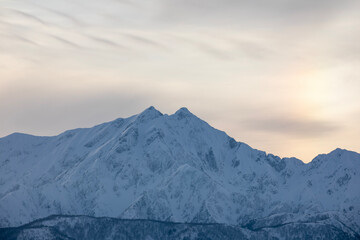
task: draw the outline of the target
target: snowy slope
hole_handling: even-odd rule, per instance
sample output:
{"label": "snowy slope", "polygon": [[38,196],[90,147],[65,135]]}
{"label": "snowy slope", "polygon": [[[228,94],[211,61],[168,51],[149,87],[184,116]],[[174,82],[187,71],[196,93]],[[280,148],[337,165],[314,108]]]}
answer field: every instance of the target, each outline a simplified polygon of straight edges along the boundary
{"label": "snowy slope", "polygon": [[124,119],[119,119],[90,128],[70,130],[53,137],[39,137],[16,133],[0,139],[0,227],[17,226],[53,214],[67,214],[161,220],[165,221],[238,224],[254,229],[293,222],[315,222],[322,218],[340,224],[350,232],[360,233],[360,189],[357,185],[360,181],[360,157],[358,153],[337,149],[330,153],[316,157],[311,163],[305,164],[296,158],[284,159],[253,149],[244,143],[237,142],[223,132],[213,128],[184,108],[171,115],[164,115],[151,106],[140,114]]}

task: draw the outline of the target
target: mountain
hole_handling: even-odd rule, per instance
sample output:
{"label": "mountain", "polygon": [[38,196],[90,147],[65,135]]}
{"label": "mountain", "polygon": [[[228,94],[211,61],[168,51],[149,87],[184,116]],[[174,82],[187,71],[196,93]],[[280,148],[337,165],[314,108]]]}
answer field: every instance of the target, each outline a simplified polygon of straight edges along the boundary
{"label": "mountain", "polygon": [[199,223],[203,224],[218,223],[237,226],[253,231],[297,224],[319,224],[324,221],[329,225],[350,236],[359,237],[360,229],[360,154],[342,149],[337,149],[328,154],[319,155],[311,162],[307,164],[295,158],[281,158],[252,148],[244,143],[238,142],[221,131],[215,129],[183,107],[171,115],[163,114],[151,106],[141,113],[128,118],[121,118],[89,128],[71,130],[54,137],[40,137],[16,133],[0,139],[0,227],[14,227],[51,215],[82,215],[128,219],[144,219],[175,222]]}

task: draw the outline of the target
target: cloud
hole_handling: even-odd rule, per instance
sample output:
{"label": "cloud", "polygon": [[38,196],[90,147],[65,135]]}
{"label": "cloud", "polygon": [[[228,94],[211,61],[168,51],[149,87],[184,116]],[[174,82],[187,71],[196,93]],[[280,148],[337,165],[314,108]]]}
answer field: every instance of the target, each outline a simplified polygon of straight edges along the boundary
{"label": "cloud", "polygon": [[25,43],[37,46],[39,45],[35,42],[25,37],[15,34],[8,34],[10,35],[0,33],[0,37],[3,38],[7,38],[9,40],[14,40],[14,39],[22,42]]}
{"label": "cloud", "polygon": [[236,47],[238,49],[245,55],[252,58],[263,60],[268,60],[269,56],[273,57],[277,55],[275,51],[270,49],[268,44],[258,42],[258,41],[253,40],[233,39],[231,41]]}
{"label": "cloud", "polygon": [[12,37],[16,39],[24,42],[27,43],[37,46],[39,46],[37,43],[24,37],[17,35],[13,35]]}
{"label": "cloud", "polygon": [[229,60],[233,59],[233,55],[227,51],[220,49],[214,45],[212,45],[208,43],[200,42],[201,41],[187,39],[186,42],[188,42],[193,45],[199,50],[207,55],[215,58],[219,60]]}
{"label": "cloud", "polygon": [[39,7],[49,12],[57,15],[63,17],[63,18],[68,20],[74,24],[80,26],[84,26],[84,23],[79,20],[75,17],[69,14],[67,14],[63,12],[55,10],[49,8],[45,8]]}
{"label": "cloud", "polygon": [[62,37],[61,37],[54,35],[49,35],[53,38],[66,45],[76,48],[81,49],[79,48],[84,48],[79,45],[73,42]]}
{"label": "cloud", "polygon": [[148,38],[141,36],[133,34],[125,34],[123,35],[130,39],[136,42],[138,42],[142,44],[149,45],[155,47],[162,47],[163,49],[163,46],[159,43],[149,39],[150,38]]}
{"label": "cloud", "polygon": [[86,37],[88,37],[94,41],[98,42],[99,43],[107,45],[107,46],[116,47],[127,48],[124,46],[120,45],[116,42],[100,37],[88,36]]}
{"label": "cloud", "polygon": [[345,11],[359,5],[358,1],[354,0],[346,0],[342,1],[332,0],[323,0],[313,1],[309,0],[297,1],[275,0],[271,1],[263,0],[172,0],[174,1],[161,0],[162,11],[161,19],[171,22],[195,23],[199,23],[203,25],[220,25],[227,23],[224,27],[235,26],[247,26],[247,27],[268,25],[287,26],[297,24],[301,24],[327,21],[335,17]]}
{"label": "cloud", "polygon": [[36,22],[40,23],[44,25],[48,25],[48,23],[47,23],[41,19],[36,16],[33,15],[19,10],[11,9],[11,11],[29,19],[34,20]]}
{"label": "cloud", "polygon": [[[151,93],[141,92],[134,92],[130,85],[124,85],[123,89],[116,88],[112,89],[99,87],[97,91],[84,86],[81,91],[75,91],[70,88],[51,86],[51,83],[45,84],[38,83],[31,86],[28,84],[21,85],[12,83],[0,96],[0,109],[8,114],[0,119],[0,125],[7,127],[0,130],[0,137],[16,132],[21,132],[39,135],[53,135],[58,134],[62,131],[78,127],[90,127],[96,124],[122,117],[127,117],[140,112],[147,107],[154,97]],[[32,91],[38,91],[35,96]],[[47,91],[38,90],[42,88]],[[11,101],[11,105],[7,104]]]}
{"label": "cloud", "polygon": [[341,129],[341,126],[338,124],[330,121],[326,121],[314,120],[303,118],[298,118],[282,117],[284,118],[276,117],[268,117],[260,116],[254,119],[249,119],[241,121],[244,126],[253,130],[274,133],[299,137],[311,138],[312,137],[322,137],[333,133]]}
{"label": "cloud", "polygon": [[[302,148],[314,155],[323,149],[318,148],[310,141],[321,141],[328,145],[341,142],[358,145],[357,136],[347,137],[344,129],[358,129],[358,115],[353,115],[359,108],[359,59],[360,24],[358,11],[360,4],[359,0],[272,0],[108,0],[100,1],[92,0],[52,1],[44,0],[30,1],[21,0],[17,1],[5,1],[0,7],[0,68],[0,112],[7,112],[6,116],[0,119],[0,134],[21,131],[37,134],[52,133],[74,127],[81,127],[137,113],[151,105],[170,112],[186,105],[206,121],[222,124],[219,128],[247,142],[250,138],[255,146],[262,141],[264,149],[277,149],[276,153],[297,151],[302,153]],[[302,144],[295,143],[291,146],[281,144],[299,138]],[[303,145],[308,139],[311,144]]]}

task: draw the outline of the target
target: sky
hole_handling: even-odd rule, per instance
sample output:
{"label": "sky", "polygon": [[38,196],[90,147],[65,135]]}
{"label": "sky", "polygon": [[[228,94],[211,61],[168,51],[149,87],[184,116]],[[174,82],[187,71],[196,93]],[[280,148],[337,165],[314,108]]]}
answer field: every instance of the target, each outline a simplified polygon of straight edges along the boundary
{"label": "sky", "polygon": [[317,154],[329,152],[338,147],[360,152],[360,1],[356,0],[192,0],[85,0],[0,0],[0,138],[17,131],[37,135],[56,135],[68,129],[91,126],[121,117],[128,117],[138,113],[150,106],[154,106],[163,113],[171,114],[181,107],[185,107],[214,127],[224,131],[238,141],[245,142],[251,146],[284,157],[296,157],[306,162],[311,161]]}

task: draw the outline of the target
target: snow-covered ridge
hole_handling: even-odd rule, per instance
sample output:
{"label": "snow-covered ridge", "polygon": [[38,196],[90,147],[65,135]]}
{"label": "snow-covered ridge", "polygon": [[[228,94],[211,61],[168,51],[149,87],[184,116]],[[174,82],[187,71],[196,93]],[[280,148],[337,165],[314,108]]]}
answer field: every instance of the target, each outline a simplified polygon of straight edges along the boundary
{"label": "snow-covered ridge", "polygon": [[295,158],[281,158],[252,148],[245,143],[237,142],[223,132],[215,129],[183,107],[173,115],[162,114],[152,106],[141,113],[128,118],[121,118],[89,128],[71,130],[54,137],[39,137],[16,133],[0,139],[0,227],[20,225],[53,214],[69,214],[159,220],[181,222],[215,222],[260,228],[268,225],[313,219],[325,217],[339,221],[354,232],[360,233],[360,189],[357,185],[360,181],[360,154],[336,148],[332,153],[320,155],[307,165]]}

